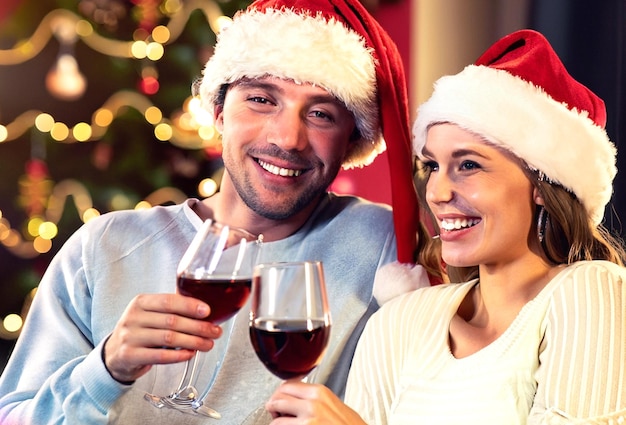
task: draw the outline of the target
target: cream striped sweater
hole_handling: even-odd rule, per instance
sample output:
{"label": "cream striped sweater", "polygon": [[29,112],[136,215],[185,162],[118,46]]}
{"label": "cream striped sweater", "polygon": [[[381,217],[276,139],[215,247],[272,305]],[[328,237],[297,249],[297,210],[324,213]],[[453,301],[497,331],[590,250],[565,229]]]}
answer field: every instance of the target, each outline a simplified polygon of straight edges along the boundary
{"label": "cream striped sweater", "polygon": [[368,424],[429,424],[626,424],[626,269],[604,261],[576,263],[562,270],[532,301],[525,305],[507,331],[487,347],[468,357],[457,359],[452,356],[448,342],[448,326],[460,303],[476,281],[421,289],[399,297],[384,305],[369,321],[357,349],[350,374],[345,402],[359,412]]}

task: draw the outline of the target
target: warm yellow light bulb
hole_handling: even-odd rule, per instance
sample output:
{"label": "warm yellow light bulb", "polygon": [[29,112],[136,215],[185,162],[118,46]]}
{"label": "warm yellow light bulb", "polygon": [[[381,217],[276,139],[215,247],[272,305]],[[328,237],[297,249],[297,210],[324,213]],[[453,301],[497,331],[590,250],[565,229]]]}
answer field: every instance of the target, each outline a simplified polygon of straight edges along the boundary
{"label": "warm yellow light bulb", "polygon": [[161,44],[164,44],[168,42],[170,38],[170,32],[169,30],[166,26],[160,25],[158,26],[157,26],[153,29],[151,34],[154,41]]}
{"label": "warm yellow light bulb", "polygon": [[49,221],[45,221],[40,224],[38,231],[40,237],[44,239],[50,240],[57,236],[58,232],[58,229],[55,223]]}
{"label": "warm yellow light bulb", "polygon": [[43,237],[36,237],[34,241],[33,242],[33,247],[38,253],[43,254],[49,252],[52,246],[52,244],[51,240],[42,238]]}
{"label": "warm yellow light bulb", "polygon": [[94,112],[93,120],[96,125],[100,127],[105,127],[109,126],[112,122],[114,117],[113,113],[110,109],[102,108]]}
{"label": "warm yellow light bulb", "polygon": [[50,132],[54,125],[54,119],[51,115],[46,113],[42,113],[37,116],[35,120],[35,127],[41,132]]}
{"label": "warm yellow light bulb", "polygon": [[16,332],[21,329],[23,323],[23,319],[18,315],[13,313],[6,316],[2,323],[5,330],[9,332]]}
{"label": "warm yellow light bulb", "polygon": [[173,135],[173,130],[172,128],[169,124],[163,123],[159,124],[155,127],[154,133],[157,139],[162,141],[166,141],[171,139]]}
{"label": "warm yellow light bulb", "polygon": [[57,141],[63,141],[67,139],[69,135],[69,129],[66,124],[59,122],[55,122],[50,132],[50,134],[53,139]]}
{"label": "warm yellow light bulb", "polygon": [[92,134],[92,130],[90,125],[86,123],[82,122],[77,124],[72,128],[72,133],[74,137],[77,141],[82,142],[89,140]]}
{"label": "warm yellow light bulb", "polygon": [[60,99],[70,101],[79,99],[84,93],[86,89],[87,83],[86,79],[79,69],[76,59],[70,54],[63,54],[59,56],[55,65],[48,73],[46,77],[46,86],[49,92],[54,96]]}
{"label": "warm yellow light bulb", "polygon": [[214,179],[209,178],[206,178],[201,181],[198,186],[198,193],[203,197],[208,197],[214,195],[218,188],[218,186]]}
{"label": "warm yellow light bulb", "polygon": [[147,108],[144,114],[145,117],[147,121],[151,124],[157,124],[162,120],[163,116],[162,112],[161,111],[158,107],[152,106]]}
{"label": "warm yellow light bulb", "polygon": [[93,208],[89,208],[83,213],[82,218],[83,222],[87,223],[88,221],[97,217],[100,216],[100,212],[97,210]]}
{"label": "warm yellow light bulb", "polygon": [[142,40],[138,40],[138,41],[133,42],[131,48],[131,52],[134,57],[138,59],[142,59],[146,57],[146,54],[147,46],[146,42]]}
{"label": "warm yellow light bulb", "polygon": [[150,60],[155,61],[156,61],[162,58],[164,53],[164,49],[162,44],[156,42],[152,42],[147,45],[146,50],[146,55]]}

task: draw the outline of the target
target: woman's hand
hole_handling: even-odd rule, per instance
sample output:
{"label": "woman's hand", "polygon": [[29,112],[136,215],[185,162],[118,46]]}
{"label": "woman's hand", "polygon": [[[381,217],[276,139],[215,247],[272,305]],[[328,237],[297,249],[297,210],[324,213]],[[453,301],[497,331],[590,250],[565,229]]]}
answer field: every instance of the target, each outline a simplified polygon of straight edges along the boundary
{"label": "woman's hand", "polygon": [[365,424],[359,415],[345,404],[327,387],[317,384],[309,384],[294,380],[284,382],[278,387],[266,404],[266,408],[274,419],[270,425],[292,425],[304,423],[311,425],[331,424],[336,425],[352,425]]}

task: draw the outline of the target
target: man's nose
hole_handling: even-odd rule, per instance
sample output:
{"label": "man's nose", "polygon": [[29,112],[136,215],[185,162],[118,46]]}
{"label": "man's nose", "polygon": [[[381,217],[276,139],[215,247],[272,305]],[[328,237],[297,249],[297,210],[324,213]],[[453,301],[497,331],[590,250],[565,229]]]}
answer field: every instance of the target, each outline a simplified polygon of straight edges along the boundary
{"label": "man's nose", "polygon": [[307,144],[306,131],[306,124],[302,116],[298,111],[290,109],[284,109],[270,118],[267,127],[267,142],[278,146],[285,150],[295,150],[300,151],[305,149]]}

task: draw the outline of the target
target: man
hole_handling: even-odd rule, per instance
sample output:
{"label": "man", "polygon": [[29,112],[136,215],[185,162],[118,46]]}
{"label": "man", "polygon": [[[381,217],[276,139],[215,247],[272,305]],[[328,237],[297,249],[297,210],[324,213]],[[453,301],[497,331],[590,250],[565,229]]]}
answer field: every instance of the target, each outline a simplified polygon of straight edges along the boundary
{"label": "man", "polygon": [[[157,407],[144,400],[145,393],[169,394],[179,381],[182,363],[196,350],[208,352],[200,375],[210,375],[224,346],[227,353],[205,404],[221,413],[223,423],[239,424],[266,400],[280,381],[264,369],[252,350],[247,334],[247,308],[219,328],[203,320],[211,307],[197,300],[175,294],[175,267],[202,221],[209,218],[265,236],[261,261],[323,260],[333,319],[330,346],[314,378],[341,395],[355,342],[363,321],[378,306],[372,298],[374,272],[380,266],[396,259],[409,263],[414,262],[417,204],[412,178],[408,114],[403,70],[397,49],[388,36],[356,0],[260,1],[241,14],[220,34],[214,54],[206,66],[200,88],[203,104],[214,112],[216,126],[222,134],[225,171],[219,193],[203,201],[190,199],[181,205],[107,214],[84,225],[63,247],[46,272],[19,341],[0,381],[0,423],[7,424],[47,423],[194,424],[212,420]],[[340,169],[367,165],[384,147],[383,136],[389,149],[395,224],[398,235],[397,254],[391,210],[353,197],[339,197],[325,191]],[[417,266],[424,284],[429,284],[425,273]]]}

